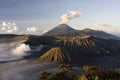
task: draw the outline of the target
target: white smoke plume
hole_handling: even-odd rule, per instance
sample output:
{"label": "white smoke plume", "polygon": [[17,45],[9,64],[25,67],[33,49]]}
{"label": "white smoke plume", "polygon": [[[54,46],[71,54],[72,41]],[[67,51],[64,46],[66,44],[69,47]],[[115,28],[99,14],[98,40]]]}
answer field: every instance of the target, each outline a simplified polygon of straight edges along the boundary
{"label": "white smoke plume", "polygon": [[37,30],[37,28],[35,27],[27,27],[27,31],[30,32],[36,32]]}
{"label": "white smoke plume", "polygon": [[30,47],[28,46],[30,45],[23,44],[19,45],[18,47],[15,47],[17,48],[12,51],[15,56],[24,56],[28,54],[24,54],[26,53],[24,52],[31,51]]}
{"label": "white smoke plume", "polygon": [[21,59],[25,56],[29,55],[31,53],[27,53],[27,51],[31,51],[31,50],[29,46],[30,45],[22,44],[18,43],[20,44],[17,43],[8,43],[10,44],[6,43],[0,43],[0,63],[2,61],[6,61],[17,60]]}
{"label": "white smoke plume", "polygon": [[67,11],[71,14],[65,14],[60,17],[62,21],[59,23],[63,24],[66,23],[70,21],[70,19],[74,19],[73,18],[81,16],[81,12],[77,11]]}

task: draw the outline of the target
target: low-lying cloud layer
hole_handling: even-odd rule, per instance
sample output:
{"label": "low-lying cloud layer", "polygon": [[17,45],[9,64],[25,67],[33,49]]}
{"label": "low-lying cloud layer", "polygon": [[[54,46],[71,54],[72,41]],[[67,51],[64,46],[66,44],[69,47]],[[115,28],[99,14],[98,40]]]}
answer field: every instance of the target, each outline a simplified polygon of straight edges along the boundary
{"label": "low-lying cloud layer", "polygon": [[29,45],[24,44],[12,43],[6,44],[8,43],[0,43],[0,62],[3,61],[17,60],[21,59],[25,56],[29,55],[30,54],[26,52],[28,51],[31,51],[30,47],[29,46]]}
{"label": "low-lying cloud layer", "polygon": [[70,21],[71,19],[81,16],[81,12],[77,11],[69,11],[68,10],[69,14],[64,14],[60,17],[62,21],[59,23],[64,24]]}

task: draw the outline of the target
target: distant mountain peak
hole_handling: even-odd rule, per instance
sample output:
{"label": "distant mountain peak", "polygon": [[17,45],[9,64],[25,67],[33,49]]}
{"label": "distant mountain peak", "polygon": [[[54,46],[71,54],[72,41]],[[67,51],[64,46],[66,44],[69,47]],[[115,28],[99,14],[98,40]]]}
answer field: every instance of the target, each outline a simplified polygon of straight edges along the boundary
{"label": "distant mountain peak", "polygon": [[93,31],[93,29],[87,28],[86,28],[81,31]]}
{"label": "distant mountain peak", "polygon": [[88,28],[81,30],[76,30],[70,26],[66,24],[59,24],[59,25],[52,29],[46,33],[45,33],[41,36],[78,36],[89,35],[101,38],[106,39],[114,39],[119,40],[120,38],[111,34],[107,33],[103,31],[97,30],[95,30]]}
{"label": "distant mountain peak", "polygon": [[73,28],[66,24],[60,24],[54,28],[60,28],[69,29],[73,29]]}
{"label": "distant mountain peak", "polygon": [[59,24],[59,25],[47,32],[48,33],[43,34],[43,36],[69,36],[73,35],[76,30],[69,26],[70,25],[64,24]]}
{"label": "distant mountain peak", "polygon": [[61,24],[57,25],[61,27],[62,26],[69,26],[66,24]]}

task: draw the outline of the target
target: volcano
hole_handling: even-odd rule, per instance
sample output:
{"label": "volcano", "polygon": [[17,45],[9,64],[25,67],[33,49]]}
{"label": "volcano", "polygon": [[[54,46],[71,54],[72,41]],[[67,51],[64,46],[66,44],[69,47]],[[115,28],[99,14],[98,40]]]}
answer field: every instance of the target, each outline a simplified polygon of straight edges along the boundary
{"label": "volcano", "polygon": [[113,35],[105,32],[103,31],[94,30],[90,29],[76,30],[69,26],[70,25],[65,24],[61,24],[57,26],[41,36],[30,36],[28,40],[24,43],[31,45],[36,45],[34,46],[41,45],[46,45],[50,48],[45,49],[43,54],[42,52],[40,57],[39,55],[39,60],[43,62],[52,62],[50,61],[57,62],[61,62],[72,61],[74,62],[79,61],[83,61],[81,60],[84,56],[84,61],[90,57],[92,57],[92,59],[96,57],[103,56],[118,54],[120,51],[120,44],[119,37]]}
{"label": "volcano", "polygon": [[41,36],[72,36],[81,35],[78,33],[80,32],[76,30],[69,26],[70,25],[65,24],[61,24],[57,26],[46,33]]}
{"label": "volcano", "polygon": [[70,26],[66,24],[61,24],[57,26],[44,34],[41,36],[83,36],[84,34],[84,36],[88,35],[93,36],[104,39],[113,39],[120,40],[120,38],[114,35],[104,32],[105,31],[93,30],[88,28],[81,30],[76,30],[74,29]]}
{"label": "volcano", "polygon": [[[74,61],[72,62],[78,61],[82,58],[85,57],[85,59],[89,57],[87,56],[95,58],[96,57],[103,56],[112,55],[119,54],[120,50],[119,51],[120,45],[120,41],[118,40],[105,39],[97,38],[93,36],[78,36],[76,37],[57,37],[52,40],[52,43],[49,39],[49,41],[47,41],[48,42],[51,44],[47,44],[52,48],[48,50],[43,54],[43,55],[39,57],[39,60],[43,62],[51,62],[51,61],[55,62],[59,62]],[[44,41],[42,41],[42,44],[46,44],[46,43],[46,41]],[[41,40],[39,41],[41,45]],[[115,44],[113,45],[110,44]],[[40,38],[42,39],[42,37]],[[37,44],[39,44],[38,42]]]}

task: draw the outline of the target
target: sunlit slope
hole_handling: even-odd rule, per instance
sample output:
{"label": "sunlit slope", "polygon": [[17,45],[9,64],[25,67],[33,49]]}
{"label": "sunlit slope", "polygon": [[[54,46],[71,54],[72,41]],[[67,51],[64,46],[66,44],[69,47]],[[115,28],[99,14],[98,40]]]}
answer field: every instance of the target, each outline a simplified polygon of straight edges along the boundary
{"label": "sunlit slope", "polygon": [[52,61],[58,62],[71,61],[71,58],[67,51],[63,48],[59,47],[54,47],[52,48],[39,58],[39,60],[48,62],[49,60],[49,62]]}

